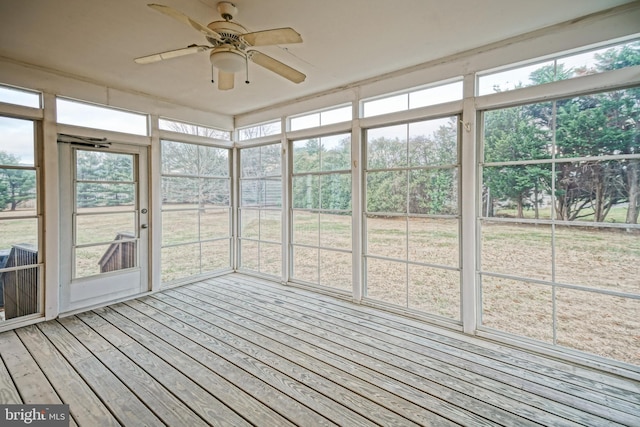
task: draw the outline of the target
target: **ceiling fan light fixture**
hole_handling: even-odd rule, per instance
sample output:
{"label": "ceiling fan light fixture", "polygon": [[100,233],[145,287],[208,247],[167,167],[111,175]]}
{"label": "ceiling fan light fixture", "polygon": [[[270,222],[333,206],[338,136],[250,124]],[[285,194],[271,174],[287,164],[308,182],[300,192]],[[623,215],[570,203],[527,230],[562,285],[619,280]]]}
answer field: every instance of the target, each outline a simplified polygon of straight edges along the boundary
{"label": "ceiling fan light fixture", "polygon": [[233,50],[215,50],[211,53],[210,58],[211,64],[219,70],[229,73],[233,73],[238,72],[244,69],[246,65],[246,60],[245,56],[238,52]]}

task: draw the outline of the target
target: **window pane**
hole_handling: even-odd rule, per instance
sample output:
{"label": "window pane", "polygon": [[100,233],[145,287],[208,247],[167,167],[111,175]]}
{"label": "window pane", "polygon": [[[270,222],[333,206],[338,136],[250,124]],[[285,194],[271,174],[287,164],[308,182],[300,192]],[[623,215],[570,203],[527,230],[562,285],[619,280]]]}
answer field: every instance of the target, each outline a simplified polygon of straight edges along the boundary
{"label": "window pane", "polygon": [[640,364],[640,345],[637,338],[637,333],[640,329],[640,301],[636,300],[576,290],[558,288],[556,292],[557,316],[557,344],[571,348],[590,352],[605,357],[612,358],[636,365]]}
{"label": "window pane", "polygon": [[270,179],[264,179],[264,207],[271,208],[278,208],[282,206],[282,185],[281,178],[274,178]]}
{"label": "window pane", "polygon": [[553,68],[554,62],[552,61],[545,62],[490,74],[479,77],[479,86],[478,95],[484,95],[499,92],[506,91],[538,84],[532,75],[536,70]]}
{"label": "window pane", "polygon": [[407,171],[389,171],[387,172],[369,172],[366,176],[367,189],[366,193],[367,205],[367,212],[407,213]]}
{"label": "window pane", "polygon": [[291,129],[292,131],[310,128],[348,121],[352,120],[352,106],[350,105],[324,111],[291,118],[290,123]]}
{"label": "window pane", "polygon": [[272,207],[281,207],[281,196],[282,190],[280,177],[276,179],[271,179],[241,180],[241,206]]}
{"label": "window pane", "polygon": [[545,159],[551,158],[553,152],[552,145],[553,103],[540,103],[484,112],[484,162],[500,162]]}
{"label": "window pane", "polygon": [[324,175],[320,176],[320,184],[322,192],[321,197],[321,208],[325,210],[350,210],[352,198],[351,195],[351,174],[340,173],[342,174],[338,174]]}
{"label": "window pane", "polygon": [[[37,249],[38,245],[38,220],[34,218],[32,219],[16,219],[0,220],[0,253],[5,250],[7,256],[13,245],[22,244],[30,245]],[[0,213],[0,218],[2,218],[2,213]]]}
{"label": "window pane", "polygon": [[[21,215],[36,215],[37,211],[36,174],[36,170],[0,168],[0,218]],[[0,151],[0,161],[2,157],[2,153]]]}
{"label": "window pane", "polygon": [[5,86],[0,86],[0,102],[24,106],[34,108],[41,108],[41,97],[39,93]]}
{"label": "window pane", "polygon": [[429,88],[409,93],[409,109],[411,109],[433,105],[462,99],[463,92],[462,89],[462,81]]}
{"label": "window pane", "polygon": [[[94,212],[98,208],[107,208],[110,210],[132,210],[135,206],[135,184],[118,184],[96,183],[76,182],[76,205],[78,213],[89,212]],[[99,210],[104,211],[104,209]]]}
{"label": "window pane", "polygon": [[202,136],[204,137],[218,139],[229,141],[231,140],[231,132],[205,126],[188,123],[166,119],[160,118],[159,121],[159,128],[162,130],[167,130],[186,134]]}
{"label": "window pane", "polygon": [[207,242],[202,242],[201,246],[202,272],[210,272],[230,268],[230,240],[217,240],[219,241]]}
{"label": "window pane", "polygon": [[351,134],[342,134],[328,137],[321,137],[321,170],[325,171],[350,170],[351,160]]}
{"label": "window pane", "polygon": [[[556,215],[558,219],[567,220],[578,220],[596,222],[633,222],[633,216],[637,217],[637,210],[627,202],[640,187],[640,159],[616,161],[591,161],[567,163],[561,163],[556,168]],[[636,203],[639,198],[636,194]]]}
{"label": "window pane", "polygon": [[539,219],[550,219],[552,206],[551,189],[551,164],[534,164],[528,165],[485,167],[483,171],[483,205],[481,214],[486,217],[534,218]]}
{"label": "window pane", "polygon": [[557,102],[557,128],[556,132],[557,146],[556,150],[559,157],[581,157],[640,153],[640,128],[634,124],[640,113],[640,107],[637,102],[637,89],[629,89],[579,97]]}
{"label": "window pane", "polygon": [[34,148],[35,134],[34,123],[31,121],[5,117],[0,117],[0,165],[12,165],[33,166],[35,161],[34,156]]}
{"label": "window pane", "polygon": [[457,169],[436,169],[434,170],[411,170],[409,173],[410,180],[409,197],[409,212],[417,214],[446,215],[458,215],[458,178]]}
{"label": "window pane", "polygon": [[319,283],[324,286],[347,291],[352,291],[352,254],[325,250],[320,250]]}
{"label": "window pane", "polygon": [[504,273],[525,278],[533,278],[543,280],[552,280],[552,245],[551,226],[539,224],[517,224],[493,222],[482,222],[481,239],[481,271]]}
{"label": "window pane", "polygon": [[482,276],[482,325],[546,342],[553,342],[553,314],[552,287],[487,276]]}
{"label": "window pane", "polygon": [[293,276],[295,279],[312,283],[318,283],[319,279],[318,262],[318,249],[314,248],[306,248],[294,246],[293,251]]}
{"label": "window pane", "polygon": [[457,128],[458,117],[453,117],[413,123],[409,123],[409,162],[411,166],[453,165],[457,163]]}
{"label": "window pane", "polygon": [[227,209],[206,209],[199,210],[200,222],[200,240],[215,239],[230,236],[230,211]]}
{"label": "window pane", "polygon": [[367,216],[366,224],[367,236],[367,254],[387,257],[405,260],[407,259],[407,222],[405,217],[385,217]]}
{"label": "window pane", "polygon": [[240,141],[274,135],[281,133],[281,121],[276,121],[274,122],[267,123],[240,129],[239,130],[239,139]]}
{"label": "window pane", "polygon": [[241,268],[249,270],[259,271],[259,262],[260,256],[259,247],[260,243],[252,241],[245,240],[241,240],[240,243],[241,254],[240,257],[240,264]]}
{"label": "window pane", "polygon": [[199,240],[199,215],[197,210],[189,211],[166,211],[162,213],[162,245],[168,245],[190,242],[195,242]]}
{"label": "window pane", "polygon": [[241,173],[243,178],[248,177],[257,177],[262,175],[261,158],[261,147],[256,147],[254,148],[246,148],[240,150],[241,168]]}
{"label": "window pane", "polygon": [[134,156],[129,154],[111,153],[94,151],[76,150],[76,176],[77,180],[88,181],[102,181],[129,182],[133,181],[134,171]]}
{"label": "window pane", "polygon": [[459,222],[457,219],[423,218],[408,218],[408,236],[409,260],[411,261],[441,265],[445,265],[453,267],[459,267]]}
{"label": "window pane", "polygon": [[86,277],[112,271],[116,271],[136,267],[137,265],[137,242],[125,242],[74,249],[75,255],[75,278]]}
{"label": "window pane", "polygon": [[230,183],[228,179],[218,179],[200,178],[198,192],[200,193],[199,198],[199,207],[212,206],[230,206],[230,188],[229,190]]}
{"label": "window pane", "polygon": [[320,115],[320,125],[324,126],[330,124],[343,122],[352,120],[352,115],[353,109],[351,105],[346,106],[321,112]]}
{"label": "window pane", "polygon": [[637,230],[630,230],[611,228],[556,226],[555,236],[556,252],[556,281],[569,284],[576,284],[590,287],[630,293],[640,294],[640,236]]}
{"label": "window pane", "polygon": [[164,176],[162,179],[162,199],[163,209],[173,209],[198,207],[199,199],[198,189],[199,187],[199,178],[193,178],[171,177]]}
{"label": "window pane", "polygon": [[406,271],[407,265],[403,263],[367,258],[367,268],[366,272],[367,276],[367,286],[366,293],[367,297],[389,303],[406,307],[407,305],[407,294]]}
{"label": "window pane", "polygon": [[161,248],[161,279],[164,284],[171,281],[191,276],[200,273],[200,243],[168,247]]}
{"label": "window pane", "polygon": [[344,249],[351,250],[352,232],[352,218],[350,214],[330,214],[324,213],[320,215],[320,246],[330,248]]}
{"label": "window pane", "polygon": [[293,177],[292,190],[293,194],[292,198],[293,208],[302,209],[318,209],[320,206],[320,199],[319,188],[320,180],[318,175],[307,175],[303,176]]}
{"label": "window pane", "polygon": [[260,147],[261,153],[261,175],[266,177],[279,176],[281,175],[281,144],[271,144],[273,145],[264,146]]}
{"label": "window pane", "polygon": [[370,101],[365,101],[363,104],[363,117],[369,117],[378,115],[407,110],[408,108],[408,94],[397,95],[388,97]]}
{"label": "window pane", "polygon": [[311,139],[307,140],[293,141],[293,169],[294,173],[307,172],[314,172],[320,170],[320,153],[321,147],[319,139]]}
{"label": "window pane", "polygon": [[259,222],[260,210],[244,208],[240,210],[240,237],[246,238],[259,239],[260,234],[260,226]]}
{"label": "window pane", "polygon": [[251,206],[255,207],[263,205],[263,189],[263,181],[259,179],[255,179],[249,180],[245,179],[240,182],[241,186],[241,206]]}
{"label": "window pane", "polygon": [[367,165],[368,169],[383,169],[407,166],[407,125],[399,125],[375,129],[367,130]]}
{"label": "window pane", "polygon": [[136,236],[135,215],[133,212],[116,213],[93,215],[76,215],[76,245],[107,242],[121,238],[133,238]]}
{"label": "window pane", "polygon": [[412,265],[408,265],[409,282],[408,287],[408,307],[429,313],[457,320],[460,319],[460,272],[422,266]]}
{"label": "window pane", "polygon": [[310,212],[298,211],[293,211],[293,234],[292,239],[294,243],[307,245],[318,246],[319,244],[319,214]]}
{"label": "window pane", "polygon": [[297,117],[291,118],[290,123],[291,131],[295,131],[297,130],[311,128],[320,126],[320,113],[315,113]]}
{"label": "window pane", "polygon": [[199,165],[198,172],[199,176],[218,177],[224,177],[229,176],[229,150],[227,149],[205,146],[198,146],[198,161]]}
{"label": "window pane", "polygon": [[161,141],[162,159],[162,174],[185,175],[189,175],[196,176],[198,172],[198,146],[193,144],[189,144],[164,140]]}
{"label": "window pane", "polygon": [[57,117],[57,122],[60,123],[86,127],[121,132],[147,136],[148,134],[148,125],[147,127],[148,116],[146,115],[105,107],[58,98],[56,107]]}
{"label": "window pane", "polygon": [[262,210],[260,213],[260,239],[265,241],[280,242],[282,238],[282,215],[280,211],[274,211]]}
{"label": "window pane", "polygon": [[277,276],[281,276],[282,258],[282,246],[278,244],[271,244],[260,242],[260,272],[266,274]]}

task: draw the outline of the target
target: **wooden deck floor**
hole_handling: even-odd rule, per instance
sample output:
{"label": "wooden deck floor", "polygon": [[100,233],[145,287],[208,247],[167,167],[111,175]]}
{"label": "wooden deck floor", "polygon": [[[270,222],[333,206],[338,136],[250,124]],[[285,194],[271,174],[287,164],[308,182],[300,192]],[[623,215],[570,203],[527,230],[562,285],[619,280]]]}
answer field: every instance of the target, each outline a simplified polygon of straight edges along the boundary
{"label": "wooden deck floor", "polygon": [[0,334],[0,402],[5,403],[68,403],[73,418],[71,424],[90,427],[116,425],[232,426],[415,425],[523,426],[534,425],[640,426],[640,383],[489,343],[447,333],[389,313],[239,275],[233,274],[93,311]]}

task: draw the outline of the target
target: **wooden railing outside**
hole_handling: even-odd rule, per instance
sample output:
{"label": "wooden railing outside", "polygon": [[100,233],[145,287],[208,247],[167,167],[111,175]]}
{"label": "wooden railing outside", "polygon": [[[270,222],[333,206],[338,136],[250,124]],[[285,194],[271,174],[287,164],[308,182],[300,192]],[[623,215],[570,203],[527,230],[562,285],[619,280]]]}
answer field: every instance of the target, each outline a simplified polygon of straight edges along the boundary
{"label": "wooden railing outside", "polygon": [[[112,243],[99,261],[100,269],[101,274],[102,273],[136,267],[136,241],[127,241],[122,243],[116,242]],[[125,239],[131,239],[135,238],[134,234],[129,232],[119,232],[115,239],[117,241]]]}
{"label": "wooden railing outside", "polygon": [[38,312],[39,290],[38,252],[36,246],[29,244],[17,244],[12,246],[11,250],[4,266],[6,268],[34,265],[34,267],[30,268],[8,271],[0,274],[0,285],[2,288],[4,307],[4,315],[5,319],[10,319]]}

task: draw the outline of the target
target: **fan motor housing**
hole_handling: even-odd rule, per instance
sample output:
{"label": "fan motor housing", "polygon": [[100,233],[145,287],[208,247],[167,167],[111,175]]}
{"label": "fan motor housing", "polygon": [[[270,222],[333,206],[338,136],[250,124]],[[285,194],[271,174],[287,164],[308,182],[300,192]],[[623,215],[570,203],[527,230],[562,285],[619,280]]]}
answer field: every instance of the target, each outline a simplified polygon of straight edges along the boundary
{"label": "fan motor housing", "polygon": [[215,46],[226,44],[231,44],[239,48],[245,47],[240,38],[241,35],[247,33],[247,30],[241,25],[234,22],[226,21],[215,21],[208,24],[207,27],[220,35],[223,40],[222,42],[213,38],[207,37],[208,41]]}

